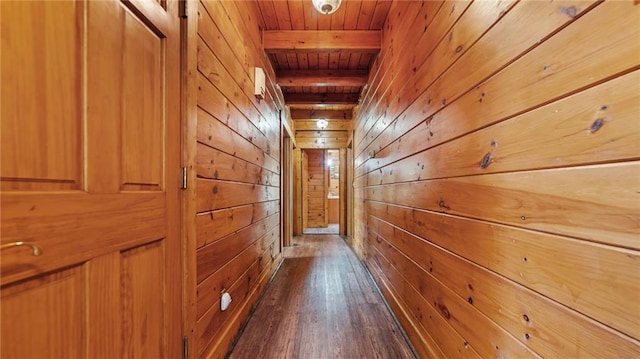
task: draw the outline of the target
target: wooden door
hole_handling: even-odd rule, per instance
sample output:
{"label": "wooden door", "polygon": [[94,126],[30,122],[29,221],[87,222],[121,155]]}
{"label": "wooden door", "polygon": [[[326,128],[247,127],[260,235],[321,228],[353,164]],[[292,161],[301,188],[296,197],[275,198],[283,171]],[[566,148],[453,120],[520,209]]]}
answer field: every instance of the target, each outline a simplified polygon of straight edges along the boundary
{"label": "wooden door", "polygon": [[303,233],[308,227],[309,217],[308,209],[309,207],[309,169],[309,160],[307,152],[303,149],[301,155],[302,166],[301,164],[302,172],[301,178],[302,190],[302,196],[301,194],[302,202],[302,229]]}
{"label": "wooden door", "polygon": [[325,150],[314,149],[304,150],[307,156],[307,174],[306,178],[307,186],[307,192],[308,220],[307,224],[309,228],[318,228],[327,227],[327,191],[328,181],[327,172],[325,169]]}
{"label": "wooden door", "polygon": [[291,246],[291,239],[293,231],[292,216],[292,164],[293,166],[292,153],[293,148],[291,138],[285,126],[282,126],[281,133],[283,133],[281,151],[282,156],[281,165],[281,192],[282,236],[282,246]]}
{"label": "wooden door", "polygon": [[[1,207],[1,358],[179,358],[181,347],[181,269],[179,167],[180,146],[179,77],[179,20],[176,1],[133,1],[128,2],[110,1],[0,1],[1,25]],[[41,250],[40,255],[29,245],[16,245],[24,240]]]}
{"label": "wooden door", "polygon": [[322,227],[327,227],[329,223],[329,211],[328,194],[330,179],[330,170],[327,164],[327,159],[329,155],[329,151],[325,149],[322,153],[322,160],[321,167],[322,169],[324,182],[320,192],[321,192],[321,198],[323,206],[322,217]]}

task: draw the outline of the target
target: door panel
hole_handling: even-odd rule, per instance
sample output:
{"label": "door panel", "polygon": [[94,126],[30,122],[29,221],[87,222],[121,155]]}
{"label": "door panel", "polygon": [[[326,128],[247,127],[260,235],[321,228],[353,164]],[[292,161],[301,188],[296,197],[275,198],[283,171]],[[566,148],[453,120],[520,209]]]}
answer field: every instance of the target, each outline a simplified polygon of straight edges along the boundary
{"label": "door panel", "polygon": [[181,343],[181,271],[179,167],[180,145],[179,78],[179,21],[176,1],[161,2],[151,0],[128,2],[110,1],[0,2],[2,21],[1,63],[2,73],[1,193],[2,209],[2,245],[23,241],[34,243],[43,251],[37,256],[26,246],[5,247],[1,252],[2,330],[2,358],[82,357],[103,358],[178,357]]}
{"label": "door panel", "polygon": [[81,188],[82,160],[81,145],[82,141],[81,104],[82,46],[83,35],[81,24],[84,5],[72,2],[34,2],[2,1],[1,27],[2,45],[1,71],[2,85],[1,127],[2,141],[1,162],[2,190],[65,190]]}
{"label": "door panel", "polygon": [[158,314],[163,312],[162,294],[163,288],[162,270],[164,253],[163,241],[159,241],[135,248],[122,253],[122,283],[123,315],[124,357],[133,358],[160,358],[162,351],[162,338],[163,316]]}
{"label": "door panel", "polygon": [[42,357],[59,358],[79,358],[83,356],[84,350],[84,337],[83,324],[85,320],[84,299],[84,275],[82,265],[76,267],[46,275],[15,285],[2,288],[1,322],[2,338],[2,345],[0,353],[2,358],[31,358],[38,354]]}
{"label": "door panel", "polygon": [[162,80],[163,68],[162,39],[139,19],[129,12],[125,12],[124,26],[123,95],[124,111],[122,145],[122,160],[123,167],[122,190],[162,190],[163,158],[163,134],[164,123],[157,120],[162,118],[162,97],[163,85]]}

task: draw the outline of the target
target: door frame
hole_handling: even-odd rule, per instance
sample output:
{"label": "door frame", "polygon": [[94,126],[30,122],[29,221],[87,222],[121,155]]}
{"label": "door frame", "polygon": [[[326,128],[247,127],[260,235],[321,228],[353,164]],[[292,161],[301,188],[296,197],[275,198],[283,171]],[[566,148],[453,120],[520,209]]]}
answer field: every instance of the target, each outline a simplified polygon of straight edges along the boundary
{"label": "door frame", "polygon": [[197,142],[193,139],[197,138],[197,97],[198,91],[197,76],[197,46],[198,36],[197,32],[198,4],[194,2],[183,0],[181,10],[181,83],[182,127],[183,131],[182,142],[182,174],[183,178],[182,205],[182,254],[183,258],[182,275],[183,284],[182,299],[182,314],[183,358],[188,353],[197,353],[197,340],[187,340],[196,331],[197,311],[197,263],[196,218],[197,210],[196,203],[197,187],[196,160]]}
{"label": "door frame", "polygon": [[282,247],[290,246],[293,233],[293,214],[292,210],[293,200],[293,181],[292,177],[293,167],[293,154],[294,144],[292,140],[293,136],[285,121],[282,111],[280,111],[281,129],[281,216],[281,234],[280,249],[282,252]]}

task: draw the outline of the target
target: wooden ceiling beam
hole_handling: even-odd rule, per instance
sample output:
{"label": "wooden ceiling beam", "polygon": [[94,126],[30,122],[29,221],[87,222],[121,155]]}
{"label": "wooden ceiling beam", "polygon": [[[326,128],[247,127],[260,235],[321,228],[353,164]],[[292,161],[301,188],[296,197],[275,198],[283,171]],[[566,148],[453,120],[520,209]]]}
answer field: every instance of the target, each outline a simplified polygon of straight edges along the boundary
{"label": "wooden ceiling beam", "polygon": [[359,97],[359,93],[284,93],[285,103],[288,105],[314,105],[318,104],[333,105],[353,105],[358,103]]}
{"label": "wooden ceiling beam", "polygon": [[315,120],[319,119],[334,120],[350,120],[352,117],[352,109],[338,110],[333,110],[315,109],[311,110],[305,109],[291,109],[291,118],[294,120]]}
{"label": "wooden ceiling beam", "polygon": [[366,83],[368,76],[367,71],[337,70],[279,70],[276,75],[276,80],[277,84],[283,87],[292,86],[362,86]]}
{"label": "wooden ceiling beam", "polygon": [[[351,130],[352,121],[328,121],[328,126],[323,130],[328,131],[346,131]],[[307,121],[303,120],[296,120],[295,125],[295,131],[319,131],[316,121],[308,120]]]}
{"label": "wooden ceiling beam", "polygon": [[346,148],[349,142],[348,139],[330,139],[322,138],[318,139],[308,138],[304,138],[296,140],[300,149],[333,149]]}
{"label": "wooden ceiling beam", "polygon": [[376,53],[380,51],[381,45],[381,31],[375,30],[275,30],[271,31],[264,31],[263,42],[264,50],[268,53],[291,52],[347,52]]}

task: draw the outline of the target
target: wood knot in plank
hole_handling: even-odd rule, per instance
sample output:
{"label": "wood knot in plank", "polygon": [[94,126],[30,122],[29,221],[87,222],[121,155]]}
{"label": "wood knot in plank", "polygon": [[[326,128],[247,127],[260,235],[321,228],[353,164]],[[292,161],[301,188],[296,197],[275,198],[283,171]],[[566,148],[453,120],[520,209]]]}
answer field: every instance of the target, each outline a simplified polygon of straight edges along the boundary
{"label": "wood knot in plank", "polygon": [[599,118],[593,122],[590,128],[590,133],[594,133],[598,131],[604,124],[604,120],[603,118]]}
{"label": "wood knot in plank", "polygon": [[578,9],[574,6],[569,6],[571,7],[561,7],[561,12],[571,18],[575,18],[576,17],[578,13]]}
{"label": "wood knot in plank", "polygon": [[492,157],[491,153],[487,153],[483,158],[479,164],[481,168],[485,169],[490,165]]}
{"label": "wood knot in plank", "polygon": [[448,309],[445,304],[438,303],[437,306],[442,315],[448,320],[451,318],[451,315]]}

